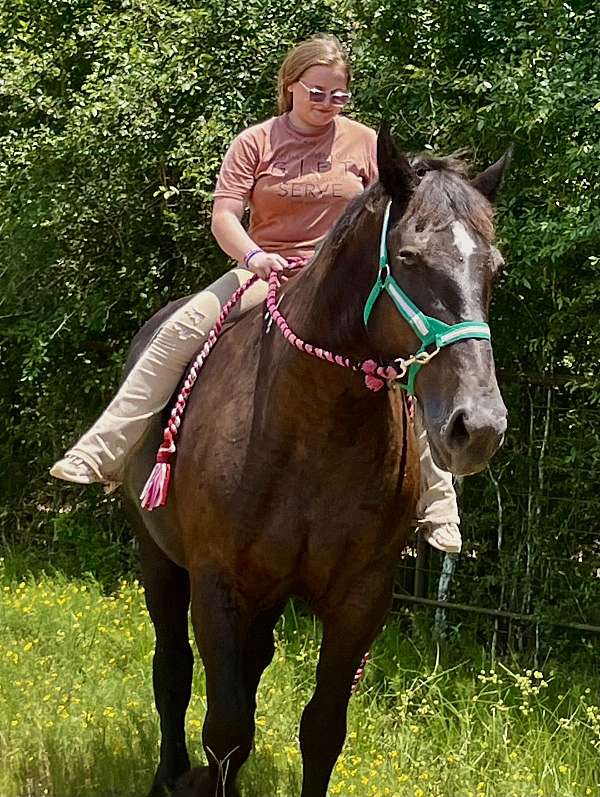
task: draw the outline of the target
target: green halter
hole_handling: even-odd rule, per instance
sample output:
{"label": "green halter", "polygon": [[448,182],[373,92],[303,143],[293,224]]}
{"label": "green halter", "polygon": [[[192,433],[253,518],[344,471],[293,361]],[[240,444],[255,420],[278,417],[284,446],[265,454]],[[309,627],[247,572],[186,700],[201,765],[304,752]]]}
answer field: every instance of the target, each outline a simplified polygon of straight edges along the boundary
{"label": "green halter", "polygon": [[[378,275],[367,299],[363,313],[364,322],[366,326],[376,301],[384,290],[389,295],[397,309],[420,340],[422,345],[413,357],[417,358],[422,354],[421,361],[413,360],[408,368],[408,379],[406,387],[409,394],[414,394],[414,384],[416,376],[421,367],[442,348],[460,340],[471,339],[492,340],[488,323],[477,321],[467,321],[450,325],[422,313],[402,289],[392,275],[389,264],[387,246],[387,235],[392,201],[388,201],[383,221],[380,243]],[[435,344],[435,350],[428,355],[427,348]]]}

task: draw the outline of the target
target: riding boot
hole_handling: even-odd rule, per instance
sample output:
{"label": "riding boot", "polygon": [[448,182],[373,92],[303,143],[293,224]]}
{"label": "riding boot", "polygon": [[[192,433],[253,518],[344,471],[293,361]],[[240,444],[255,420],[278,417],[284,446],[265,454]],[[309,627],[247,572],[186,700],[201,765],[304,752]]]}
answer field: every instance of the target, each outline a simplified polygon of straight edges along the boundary
{"label": "riding boot", "polygon": [[[94,424],[50,471],[51,475],[69,481],[84,483],[103,481],[114,483],[121,482],[126,457],[145,432],[152,417],[163,410],[177,386],[189,363],[203,345],[209,332],[216,322],[223,306],[238,287],[247,281],[252,275],[251,271],[238,267],[229,271],[205,290],[195,295],[168,318],[160,327],[120,387],[115,397]],[[241,314],[265,300],[268,284],[260,279],[245,293],[228,318],[234,321]]]}

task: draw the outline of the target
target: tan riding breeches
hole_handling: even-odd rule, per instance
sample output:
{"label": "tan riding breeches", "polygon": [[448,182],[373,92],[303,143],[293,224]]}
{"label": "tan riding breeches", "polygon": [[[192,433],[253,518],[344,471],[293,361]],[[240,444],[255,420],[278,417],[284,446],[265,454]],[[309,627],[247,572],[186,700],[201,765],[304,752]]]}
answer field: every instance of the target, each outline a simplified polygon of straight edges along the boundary
{"label": "tan riding breeches", "polygon": [[433,461],[426,431],[423,424],[422,411],[419,403],[415,401],[415,434],[417,439],[420,462],[420,496],[417,504],[416,515],[419,526],[451,523],[460,524],[456,494],[453,484],[452,474],[439,468]]}
{"label": "tan riding breeches", "polygon": [[[118,392],[106,409],[94,424],[67,453],[81,457],[103,480],[120,482],[126,457],[143,435],[148,426],[149,419],[165,407],[191,360],[204,343],[209,331],[214,325],[223,306],[235,290],[253,276],[251,271],[238,267],[226,273],[207,289],[196,294],[168,318],[161,326],[122,384]],[[232,320],[266,299],[267,283],[259,279],[242,297],[228,317]]]}
{"label": "tan riding breeches", "polygon": [[[94,424],[67,453],[81,457],[103,480],[120,482],[126,457],[143,436],[150,418],[164,409],[192,358],[203,344],[209,331],[214,325],[223,306],[235,290],[252,276],[252,272],[237,266],[194,296],[177,310],[162,324],[106,409]],[[420,523],[438,523],[459,522],[455,495],[450,474],[440,470],[433,462],[418,410],[415,419],[421,466],[421,492],[417,514]],[[268,283],[259,279],[243,296],[228,318],[234,320],[241,314],[265,301]]]}

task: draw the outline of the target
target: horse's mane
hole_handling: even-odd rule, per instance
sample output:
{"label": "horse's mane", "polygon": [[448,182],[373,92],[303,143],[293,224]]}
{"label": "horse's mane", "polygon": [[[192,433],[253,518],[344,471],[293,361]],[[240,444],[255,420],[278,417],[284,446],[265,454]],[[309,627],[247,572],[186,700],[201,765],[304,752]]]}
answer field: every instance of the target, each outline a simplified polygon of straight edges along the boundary
{"label": "horse's mane", "polygon": [[333,252],[337,251],[346,238],[348,233],[353,229],[357,220],[371,200],[376,200],[383,197],[385,193],[380,183],[376,182],[351,200],[342,215],[326,238],[323,243]]}

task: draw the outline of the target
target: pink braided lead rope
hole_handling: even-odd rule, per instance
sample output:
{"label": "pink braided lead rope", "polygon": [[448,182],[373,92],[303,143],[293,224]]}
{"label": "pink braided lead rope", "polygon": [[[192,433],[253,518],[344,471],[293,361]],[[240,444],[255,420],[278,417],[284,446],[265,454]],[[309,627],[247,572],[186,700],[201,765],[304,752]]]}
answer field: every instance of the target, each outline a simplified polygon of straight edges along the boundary
{"label": "pink braided lead rope", "polygon": [[[171,475],[170,459],[176,451],[175,438],[177,437],[183,414],[189,397],[200,372],[223,330],[224,325],[230,313],[248,289],[257,282],[259,276],[255,274],[238,288],[223,307],[215,324],[208,334],[206,342],[190,368],[180,392],[170,414],[169,420],[163,434],[163,441],[158,450],[155,464],[140,495],[141,507],[149,511],[166,505]],[[293,271],[303,266],[307,260],[297,257],[288,258],[289,267],[288,271]]]}
{"label": "pink braided lead rope", "polygon": [[[151,510],[166,505],[171,474],[170,458],[176,451],[175,438],[177,437],[187,402],[201,369],[221,334],[229,314],[245,293],[259,279],[258,275],[254,275],[234,292],[223,308],[214,326],[208,334],[207,340],[189,370],[181,390],[171,411],[168,423],[164,430],[163,441],[158,450],[154,467],[140,495],[142,509]],[[375,361],[369,360],[359,363],[354,363],[348,358],[306,343],[292,332],[277,307],[276,294],[281,282],[278,272],[272,272],[269,279],[269,286],[267,298],[267,308],[271,317],[283,334],[285,339],[300,350],[319,358],[365,374],[365,382],[369,389],[376,391],[383,387],[384,379],[393,378],[399,373],[392,367],[380,367]],[[352,695],[356,692],[363,678],[369,655],[368,650],[364,655],[353,679],[351,690]],[[295,270],[303,266],[306,261],[300,258],[289,258],[290,270]]]}
{"label": "pink braided lead rope", "polygon": [[367,664],[369,660],[369,651],[366,651],[362,658],[359,666],[354,676],[353,681],[351,688],[351,695],[355,694],[361,682],[364,677]]}
{"label": "pink braided lead rope", "polygon": [[259,279],[258,275],[254,275],[239,287],[232,295],[224,306],[215,324],[208,334],[207,339],[202,349],[190,367],[183,385],[171,412],[167,425],[164,431],[163,441],[158,450],[154,467],[140,495],[141,506],[148,511],[166,505],[171,473],[170,457],[176,452],[175,438],[177,437],[182,418],[187,402],[201,369],[221,334],[227,317],[246,291]]}
{"label": "pink braided lead rope", "polygon": [[272,272],[269,279],[269,287],[266,301],[267,311],[288,343],[305,353],[320,359],[363,374],[366,387],[370,390],[376,392],[384,387],[386,380],[395,379],[400,375],[400,370],[394,364],[380,365],[374,360],[354,361],[343,355],[337,354],[309,343],[303,340],[293,332],[277,306],[277,292],[281,283],[280,276],[277,272]]}

